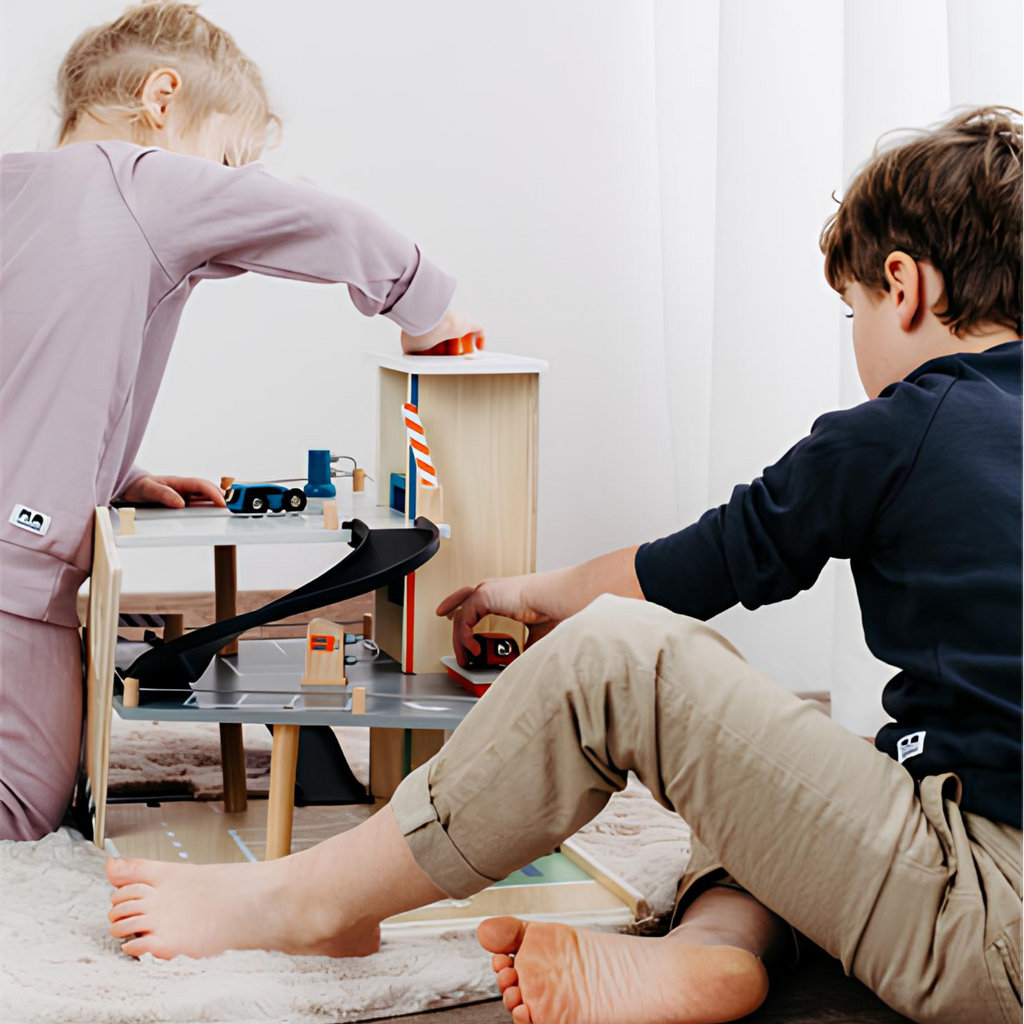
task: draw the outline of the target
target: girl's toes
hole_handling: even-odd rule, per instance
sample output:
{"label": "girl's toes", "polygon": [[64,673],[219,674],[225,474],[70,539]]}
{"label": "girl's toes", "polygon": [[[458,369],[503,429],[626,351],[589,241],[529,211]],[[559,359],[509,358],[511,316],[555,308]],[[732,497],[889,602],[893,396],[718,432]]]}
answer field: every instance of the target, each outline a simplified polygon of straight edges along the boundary
{"label": "girl's toes", "polygon": [[118,888],[112,891],[110,895],[111,903],[115,905],[126,901],[141,898],[154,892],[154,888],[151,885],[143,883],[133,883]]}
{"label": "girl's toes", "polygon": [[135,882],[152,882],[156,879],[152,861],[118,858],[108,858],[105,869],[108,880],[115,886],[119,886]]}
{"label": "girl's toes", "polygon": [[498,973],[497,980],[498,987],[500,992],[504,993],[506,989],[513,985],[518,985],[518,974],[514,968],[507,968]]}
{"label": "girl's toes", "polygon": [[512,985],[504,990],[503,997],[503,1002],[506,1009],[512,1011],[518,1006],[522,1004],[521,989],[516,985]]}
{"label": "girl's toes", "polygon": [[114,905],[108,915],[108,919],[113,923],[127,917],[142,915],[146,908],[146,903],[142,900],[136,899],[134,900],[128,900]]}
{"label": "girl's toes", "polygon": [[110,934],[115,938],[121,939],[145,933],[149,931],[149,927],[147,920],[144,916],[135,916],[122,919],[111,924],[109,930]]}
{"label": "girl's toes", "polygon": [[492,958],[492,968],[496,974],[503,970],[512,966],[514,961],[512,957],[506,954],[495,954]]}
{"label": "girl's toes", "polygon": [[512,1010],[512,1017],[514,1024],[532,1024],[531,1016],[528,1008],[525,1004],[521,1004]]}
{"label": "girl's toes", "polygon": [[151,942],[148,937],[143,937],[130,940],[122,944],[121,950],[128,955],[137,958],[152,950]]}

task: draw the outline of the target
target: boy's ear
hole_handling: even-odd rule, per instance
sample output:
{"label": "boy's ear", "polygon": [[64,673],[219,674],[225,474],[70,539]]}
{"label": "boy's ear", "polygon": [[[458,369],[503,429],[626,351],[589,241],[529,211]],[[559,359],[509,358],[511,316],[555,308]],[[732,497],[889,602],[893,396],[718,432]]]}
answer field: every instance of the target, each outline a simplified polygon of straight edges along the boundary
{"label": "boy's ear", "polygon": [[140,93],[140,99],[151,126],[158,129],[164,128],[167,124],[169,103],[182,85],[181,75],[174,68],[160,68],[153,71],[147,76]]}
{"label": "boy's ear", "polygon": [[915,260],[903,251],[893,251],[885,258],[884,273],[889,286],[889,299],[896,313],[900,329],[908,333],[914,325],[915,319],[922,308],[922,279],[920,271]]}

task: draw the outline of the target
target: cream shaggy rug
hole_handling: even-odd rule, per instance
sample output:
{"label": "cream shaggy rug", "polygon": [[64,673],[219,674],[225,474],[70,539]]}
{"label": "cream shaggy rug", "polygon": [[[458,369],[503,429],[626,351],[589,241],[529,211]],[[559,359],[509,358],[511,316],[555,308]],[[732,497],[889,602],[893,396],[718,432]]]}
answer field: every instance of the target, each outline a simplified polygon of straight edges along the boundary
{"label": "cream shaggy rug", "polygon": [[[67,828],[36,843],[0,843],[0,1019],[19,1024],[118,1024],[125,1022],[199,1022],[301,1024],[309,1022],[344,1022],[409,1013],[490,998],[496,994],[489,959],[469,933],[385,940],[380,953],[360,960],[336,960],[260,952],[233,952],[200,961],[182,957],[169,961],[127,959],[105,929],[109,888],[103,873],[105,854]],[[690,831],[682,820],[662,808],[634,779],[578,837],[611,869],[642,892],[658,916],[671,910],[676,884],[690,857]]]}
{"label": "cream shaggy rug", "polygon": [[[215,723],[145,722],[123,720],[114,714],[112,720],[108,786],[110,795],[181,790],[184,785],[197,800],[217,800],[223,798],[219,728]],[[243,742],[246,753],[247,790],[250,796],[268,796],[272,736],[263,725],[243,725]],[[355,775],[364,785],[368,783],[369,761],[369,729],[349,727],[333,729]]]}

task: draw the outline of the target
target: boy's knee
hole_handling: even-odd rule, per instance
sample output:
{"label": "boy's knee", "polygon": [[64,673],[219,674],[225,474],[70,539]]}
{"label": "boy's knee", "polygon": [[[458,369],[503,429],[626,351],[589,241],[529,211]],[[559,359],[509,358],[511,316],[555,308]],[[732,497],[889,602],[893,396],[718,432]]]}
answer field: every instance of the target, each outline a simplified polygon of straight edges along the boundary
{"label": "boy's knee", "polygon": [[705,624],[695,619],[674,613],[659,605],[638,599],[602,594],[589,605],[566,622],[564,626],[571,626],[579,639],[595,642],[624,643],[660,647],[670,641],[675,641],[694,632],[710,630]]}

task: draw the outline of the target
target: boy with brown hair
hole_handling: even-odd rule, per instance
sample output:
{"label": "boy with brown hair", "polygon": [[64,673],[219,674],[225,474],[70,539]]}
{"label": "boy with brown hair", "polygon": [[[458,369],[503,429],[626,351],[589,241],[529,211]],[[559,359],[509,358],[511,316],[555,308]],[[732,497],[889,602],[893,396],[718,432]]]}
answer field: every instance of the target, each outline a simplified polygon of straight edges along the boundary
{"label": "boy with brown hair", "polygon": [[[389,806],[360,827],[279,862],[202,867],[112,859],[112,932],[132,955],[199,955],[250,947],[357,956],[376,950],[382,918],[441,898],[468,896],[550,850],[595,815],[634,771],[659,801],[683,814],[698,838],[667,937],[614,936],[501,917],[479,928],[516,1024],[629,1024],[731,1020],[748,1014],[764,1000],[771,972],[795,961],[795,928],[826,949],[892,1007],[920,1022],[1005,1022],[1020,1019],[1021,837],[1021,124],[1013,111],[991,108],[971,112],[876,156],[860,172],[821,237],[829,281],[853,310],[856,359],[869,402],[818,418],[809,435],[754,481],[682,532],[567,569],[482,583],[453,593],[437,610],[453,619],[458,658],[477,647],[471,629],[494,612],[530,624],[533,640],[559,626],[508,669],[439,754],[402,783]],[[739,602],[750,608],[786,599],[811,586],[830,557],[851,559],[871,651],[899,669],[882,699],[893,720],[868,744],[752,669],[728,642],[701,622]],[[354,888],[345,865],[373,861]]]}

